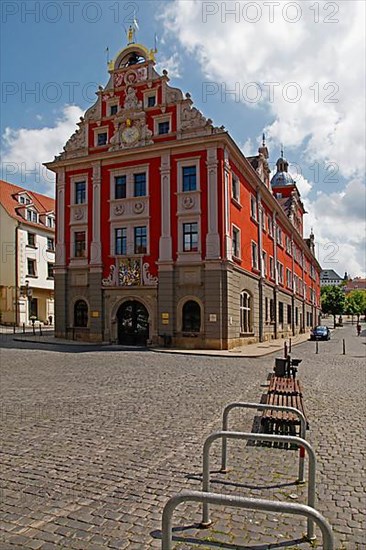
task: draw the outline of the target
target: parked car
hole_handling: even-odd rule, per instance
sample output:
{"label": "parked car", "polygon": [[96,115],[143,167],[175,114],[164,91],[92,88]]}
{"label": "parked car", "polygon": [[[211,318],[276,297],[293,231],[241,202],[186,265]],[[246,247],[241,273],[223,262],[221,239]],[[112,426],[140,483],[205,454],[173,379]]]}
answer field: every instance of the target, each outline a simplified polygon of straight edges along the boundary
{"label": "parked car", "polygon": [[310,340],[330,340],[331,331],[330,330],[327,326],[316,326],[311,330],[310,335]]}

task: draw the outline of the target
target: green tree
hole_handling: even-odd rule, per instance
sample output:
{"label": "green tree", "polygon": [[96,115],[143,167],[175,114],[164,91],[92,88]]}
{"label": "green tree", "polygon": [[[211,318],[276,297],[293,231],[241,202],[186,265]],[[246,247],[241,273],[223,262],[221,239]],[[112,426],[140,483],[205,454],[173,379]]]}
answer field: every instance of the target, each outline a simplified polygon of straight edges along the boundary
{"label": "green tree", "polygon": [[349,295],[347,297],[346,295],[345,306],[345,314],[353,316],[352,317],[352,325],[354,322],[354,315],[356,314],[355,307],[355,306],[352,299],[351,299]]}
{"label": "green tree", "polygon": [[346,306],[350,311],[350,315],[356,315],[358,323],[361,315],[366,315],[366,290],[354,290],[349,293],[346,298]]}
{"label": "green tree", "polygon": [[321,295],[321,305],[323,313],[333,315],[334,323],[334,329],[336,325],[336,315],[343,315],[345,308],[345,295],[343,289],[339,287],[335,286],[326,286],[322,288]]}

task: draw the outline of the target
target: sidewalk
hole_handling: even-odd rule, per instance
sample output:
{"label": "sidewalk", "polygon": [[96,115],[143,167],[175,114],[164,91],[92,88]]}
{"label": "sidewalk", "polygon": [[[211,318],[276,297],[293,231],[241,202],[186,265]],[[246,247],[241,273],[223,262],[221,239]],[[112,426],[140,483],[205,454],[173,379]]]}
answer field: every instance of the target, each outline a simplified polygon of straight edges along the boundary
{"label": "sidewalk", "polygon": [[[238,357],[243,358],[245,357],[256,358],[272,354],[273,353],[283,354],[284,346],[285,342],[289,343],[289,339],[279,339],[257,344],[251,344],[229,350],[215,350],[199,349],[193,350],[185,349],[163,348],[159,347],[149,348],[150,352],[161,353],[202,356],[217,357],[228,357],[233,358]],[[14,337],[12,341],[27,343],[32,343],[48,345],[53,345],[69,347],[90,347],[91,349],[99,347],[118,349],[122,351],[127,349],[132,350],[131,346],[124,346],[116,344],[105,343],[94,343],[68,340],[54,337],[49,335],[35,336],[31,333],[25,333]],[[291,338],[293,346],[303,343],[309,339],[309,333],[305,333]]]}
{"label": "sidewalk", "polygon": [[[285,342],[289,343],[289,338],[285,339],[279,339],[261,343],[245,345],[231,350],[189,350],[165,348],[151,348],[151,351],[160,353],[164,353],[188,355],[194,355],[216,357],[228,357],[233,358],[237,357],[244,358],[257,358],[275,353],[283,354],[284,346]],[[309,340],[309,333],[305,333],[291,338],[293,346],[297,345]]]}

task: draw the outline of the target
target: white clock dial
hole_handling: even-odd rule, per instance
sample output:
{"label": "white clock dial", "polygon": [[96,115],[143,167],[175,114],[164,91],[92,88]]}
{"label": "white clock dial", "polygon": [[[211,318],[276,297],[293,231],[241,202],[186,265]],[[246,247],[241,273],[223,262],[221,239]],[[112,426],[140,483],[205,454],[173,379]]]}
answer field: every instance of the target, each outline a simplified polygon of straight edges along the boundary
{"label": "white clock dial", "polygon": [[130,127],[126,127],[122,132],[122,140],[127,144],[133,143],[137,141],[139,138],[139,131],[137,127],[132,126]]}

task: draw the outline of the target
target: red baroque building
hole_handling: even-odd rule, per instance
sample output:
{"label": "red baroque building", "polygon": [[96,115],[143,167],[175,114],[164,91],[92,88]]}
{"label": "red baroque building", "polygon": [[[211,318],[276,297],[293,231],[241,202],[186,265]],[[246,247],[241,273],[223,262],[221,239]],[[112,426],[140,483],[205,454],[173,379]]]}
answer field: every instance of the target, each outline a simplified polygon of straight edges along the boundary
{"label": "red baroque building", "polygon": [[46,166],[57,174],[57,240],[55,276],[56,336],[127,344],[166,343],[181,347],[226,349],[247,343],[305,332],[318,319],[320,300],[320,267],[314,255],[314,237],[303,239],[303,207],[296,184],[288,172],[288,162],[281,156],[277,163],[277,171],[271,182],[264,139],[257,156],[246,158],[225,129],[216,127],[194,107],[190,95],[170,86],[167,71],[160,75],[155,70],[154,52],[132,42],[109,64],[110,78],[105,88],[99,87],[96,102],[80,120],[76,133],[69,139],[62,153]]}

